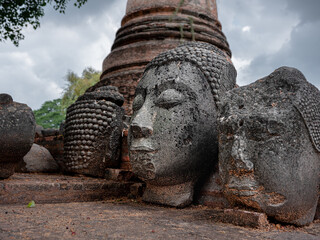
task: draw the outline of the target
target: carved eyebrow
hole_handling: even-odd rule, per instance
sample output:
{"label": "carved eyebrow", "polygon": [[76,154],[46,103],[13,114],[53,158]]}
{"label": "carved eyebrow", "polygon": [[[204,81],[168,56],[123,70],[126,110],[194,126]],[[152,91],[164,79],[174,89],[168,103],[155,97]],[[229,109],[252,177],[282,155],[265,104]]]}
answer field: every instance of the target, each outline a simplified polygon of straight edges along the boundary
{"label": "carved eyebrow", "polygon": [[149,70],[145,72],[144,73],[139,82],[135,90],[135,96],[137,96],[139,94],[143,95],[145,97],[147,93],[148,89],[148,84],[144,82],[145,78],[149,78],[148,77],[150,70]]}
{"label": "carved eyebrow", "polygon": [[177,82],[174,80],[170,80],[155,86],[156,90],[156,95],[160,95],[163,92],[168,89],[174,89],[178,91],[179,92],[185,92],[188,94],[184,94],[189,96],[192,98],[196,98],[196,94],[194,90],[190,87],[184,83],[182,82]]}

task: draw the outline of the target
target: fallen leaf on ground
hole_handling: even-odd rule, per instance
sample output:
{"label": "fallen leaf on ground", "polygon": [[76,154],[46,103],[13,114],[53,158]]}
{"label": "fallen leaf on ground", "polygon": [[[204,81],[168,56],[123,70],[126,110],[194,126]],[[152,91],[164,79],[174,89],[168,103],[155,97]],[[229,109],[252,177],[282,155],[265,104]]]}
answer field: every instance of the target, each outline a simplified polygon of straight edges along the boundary
{"label": "fallen leaf on ground", "polygon": [[28,208],[32,208],[35,207],[35,200],[34,202],[33,200],[29,202],[27,206]]}

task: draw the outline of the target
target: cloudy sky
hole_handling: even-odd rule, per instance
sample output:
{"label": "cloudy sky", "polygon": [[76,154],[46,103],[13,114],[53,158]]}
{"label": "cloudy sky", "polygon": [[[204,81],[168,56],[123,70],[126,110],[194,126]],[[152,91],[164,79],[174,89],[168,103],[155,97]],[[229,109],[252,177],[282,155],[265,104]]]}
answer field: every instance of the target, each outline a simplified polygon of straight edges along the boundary
{"label": "cloudy sky", "polygon": [[[41,20],[41,28],[37,30],[29,29],[24,30],[25,38],[17,49],[11,42],[0,43],[0,92],[10,93],[15,101],[25,103],[34,109],[38,109],[44,101],[60,98],[65,84],[65,77],[68,71],[73,71],[80,75],[84,68],[90,66],[101,71],[102,61],[109,52],[114,39],[116,30],[120,27],[120,22],[125,12],[126,0],[88,0],[87,4],[80,9],[69,6],[65,15],[61,15],[50,8],[46,8],[46,14]],[[271,73],[275,69],[283,65],[295,67],[302,71],[308,80],[320,89],[320,0],[217,0],[220,21],[233,53],[233,61],[238,71],[238,77],[237,81],[240,86],[245,85]]]}

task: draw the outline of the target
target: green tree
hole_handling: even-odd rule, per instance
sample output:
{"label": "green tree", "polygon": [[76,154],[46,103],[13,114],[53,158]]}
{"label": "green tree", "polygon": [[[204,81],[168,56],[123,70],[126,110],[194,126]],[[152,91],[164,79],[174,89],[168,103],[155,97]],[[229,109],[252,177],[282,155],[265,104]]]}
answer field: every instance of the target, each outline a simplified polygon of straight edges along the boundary
{"label": "green tree", "polygon": [[40,18],[44,16],[44,9],[47,5],[51,5],[55,10],[61,13],[65,13],[66,6],[70,1],[74,2],[74,6],[81,8],[80,7],[88,1],[86,0],[0,0],[0,42],[10,39],[14,45],[19,46],[19,41],[24,39],[24,36],[21,32],[24,27],[31,26],[36,30],[40,25]]}
{"label": "green tree", "polygon": [[101,73],[101,72],[97,71],[90,67],[87,67],[82,73],[81,77],[80,77],[75,73],[71,71],[69,72],[68,73],[66,77],[67,85],[65,89],[62,97],[62,101],[61,103],[63,111],[65,111],[68,106],[69,106],[76,101],[79,96],[83,95],[85,91],[99,81]]}
{"label": "green tree", "polygon": [[36,122],[37,124],[42,126],[45,128],[59,128],[60,124],[65,118],[66,114],[66,110],[70,105],[76,101],[79,96],[84,94],[85,91],[99,81],[101,72],[97,71],[90,67],[85,69],[80,78],[75,72],[69,71],[66,77],[67,85],[64,91],[62,98],[57,99],[43,103],[40,109],[33,111],[35,116]]}
{"label": "green tree", "polygon": [[36,122],[39,126],[40,125],[45,128],[54,128],[58,129],[61,123],[65,118],[65,113],[61,107],[61,99],[57,99],[50,101],[46,101],[46,102],[42,104],[41,108],[33,111],[35,116]]}

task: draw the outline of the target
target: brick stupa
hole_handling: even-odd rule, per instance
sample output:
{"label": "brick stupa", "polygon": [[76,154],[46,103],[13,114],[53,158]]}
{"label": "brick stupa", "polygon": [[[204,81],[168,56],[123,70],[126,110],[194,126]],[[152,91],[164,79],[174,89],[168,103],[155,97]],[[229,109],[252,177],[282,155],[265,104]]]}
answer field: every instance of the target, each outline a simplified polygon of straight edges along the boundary
{"label": "brick stupa", "polygon": [[134,98],[135,89],[138,82],[143,73],[145,66],[155,57],[162,52],[176,47],[183,41],[189,41],[193,40],[211,43],[224,51],[231,57],[231,52],[225,36],[222,32],[220,22],[218,21],[216,0],[187,0],[180,6],[180,0],[128,0],[127,5],[126,14],[122,20],[121,27],[118,31],[110,53],[103,62],[103,68],[100,82],[91,88],[89,92],[99,86],[106,85],[110,85],[118,87],[120,92],[124,96],[125,100],[124,106],[127,115],[131,115],[131,105]]}

